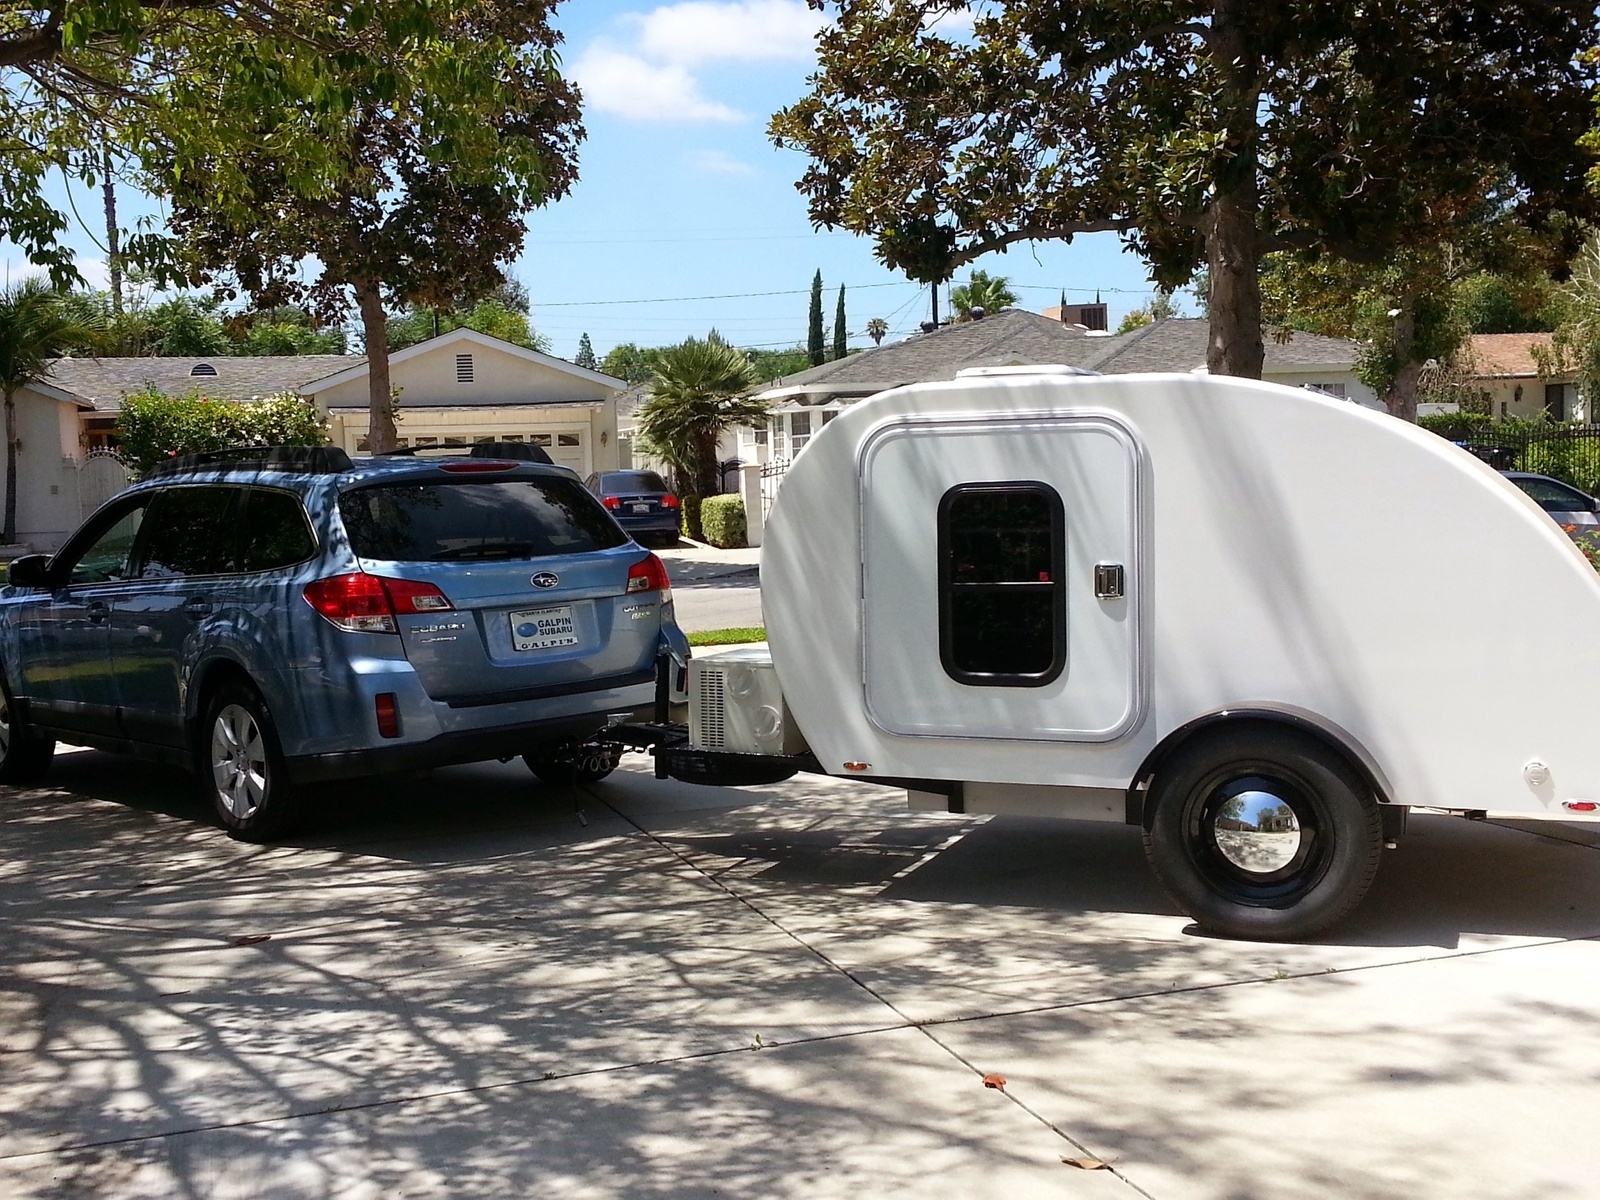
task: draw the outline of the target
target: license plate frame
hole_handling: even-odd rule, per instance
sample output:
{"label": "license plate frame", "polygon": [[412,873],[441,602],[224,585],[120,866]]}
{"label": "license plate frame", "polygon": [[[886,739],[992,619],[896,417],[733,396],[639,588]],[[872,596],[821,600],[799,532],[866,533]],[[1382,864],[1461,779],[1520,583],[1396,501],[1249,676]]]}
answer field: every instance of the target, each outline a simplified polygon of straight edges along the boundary
{"label": "license plate frame", "polygon": [[[560,605],[531,610],[524,610],[508,613],[508,622],[514,651],[525,652],[552,649],[579,644],[572,605]],[[532,626],[532,632],[524,632],[528,626]]]}

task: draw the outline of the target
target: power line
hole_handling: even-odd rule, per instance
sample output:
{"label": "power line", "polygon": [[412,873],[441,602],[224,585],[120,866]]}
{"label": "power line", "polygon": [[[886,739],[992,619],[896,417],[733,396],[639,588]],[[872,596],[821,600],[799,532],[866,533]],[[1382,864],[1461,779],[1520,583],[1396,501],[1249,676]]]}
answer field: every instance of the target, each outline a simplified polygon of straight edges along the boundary
{"label": "power line", "polygon": [[[687,302],[695,301],[799,295],[809,295],[810,288],[755,292],[644,299],[607,300],[574,302],[533,302],[529,305],[533,309],[563,307],[585,307]],[[863,290],[871,288],[921,286],[906,280],[862,285],[845,285],[848,290]]]}

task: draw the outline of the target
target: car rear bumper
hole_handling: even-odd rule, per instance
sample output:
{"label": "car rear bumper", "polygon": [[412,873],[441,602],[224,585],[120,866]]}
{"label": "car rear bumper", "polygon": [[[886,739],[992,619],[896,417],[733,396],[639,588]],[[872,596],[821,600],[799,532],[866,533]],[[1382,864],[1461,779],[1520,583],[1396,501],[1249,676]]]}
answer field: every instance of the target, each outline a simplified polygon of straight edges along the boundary
{"label": "car rear bumper", "polygon": [[[421,742],[397,742],[391,745],[297,756],[287,759],[290,776],[297,783],[310,783],[514,757],[551,741],[587,738],[611,722],[611,713],[589,712],[488,728],[450,731]],[[653,710],[649,705],[616,710],[629,713],[629,719],[648,719]]]}
{"label": "car rear bumper", "polygon": [[678,532],[681,527],[681,516],[675,512],[634,516],[613,514],[625,532]]}

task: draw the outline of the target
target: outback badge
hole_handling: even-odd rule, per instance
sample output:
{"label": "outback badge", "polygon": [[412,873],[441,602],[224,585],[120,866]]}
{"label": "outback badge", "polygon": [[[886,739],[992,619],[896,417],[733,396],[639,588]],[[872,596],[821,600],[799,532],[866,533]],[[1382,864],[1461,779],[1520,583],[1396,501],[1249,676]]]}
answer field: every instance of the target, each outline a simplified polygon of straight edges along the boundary
{"label": "outback badge", "polygon": [[547,589],[556,587],[559,583],[559,577],[555,574],[548,572],[540,572],[530,577],[530,582],[535,588]]}

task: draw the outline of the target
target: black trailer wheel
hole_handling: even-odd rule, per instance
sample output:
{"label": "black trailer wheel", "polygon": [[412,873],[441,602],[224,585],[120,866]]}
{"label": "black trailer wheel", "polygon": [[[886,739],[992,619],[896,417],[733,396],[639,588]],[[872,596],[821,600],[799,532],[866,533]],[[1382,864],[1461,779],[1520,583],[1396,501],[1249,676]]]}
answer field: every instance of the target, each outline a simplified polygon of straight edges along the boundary
{"label": "black trailer wheel", "polygon": [[50,738],[33,735],[18,722],[8,685],[0,677],[0,783],[15,784],[27,784],[39,781],[46,773],[53,759],[56,743]]}
{"label": "black trailer wheel", "polygon": [[1173,900],[1207,930],[1226,936],[1252,940],[1292,940],[1310,937],[1345,919],[1361,901],[1375,876],[1382,847],[1380,812],[1368,786],[1346,762],[1315,739],[1291,730],[1251,726],[1215,731],[1179,748],[1157,771],[1146,812],[1144,841],[1150,866]]}
{"label": "black trailer wheel", "polygon": [[575,747],[544,747],[523,756],[524,763],[533,774],[543,782],[554,785],[595,783],[609,776],[619,765],[622,750],[621,746],[584,745]]}

